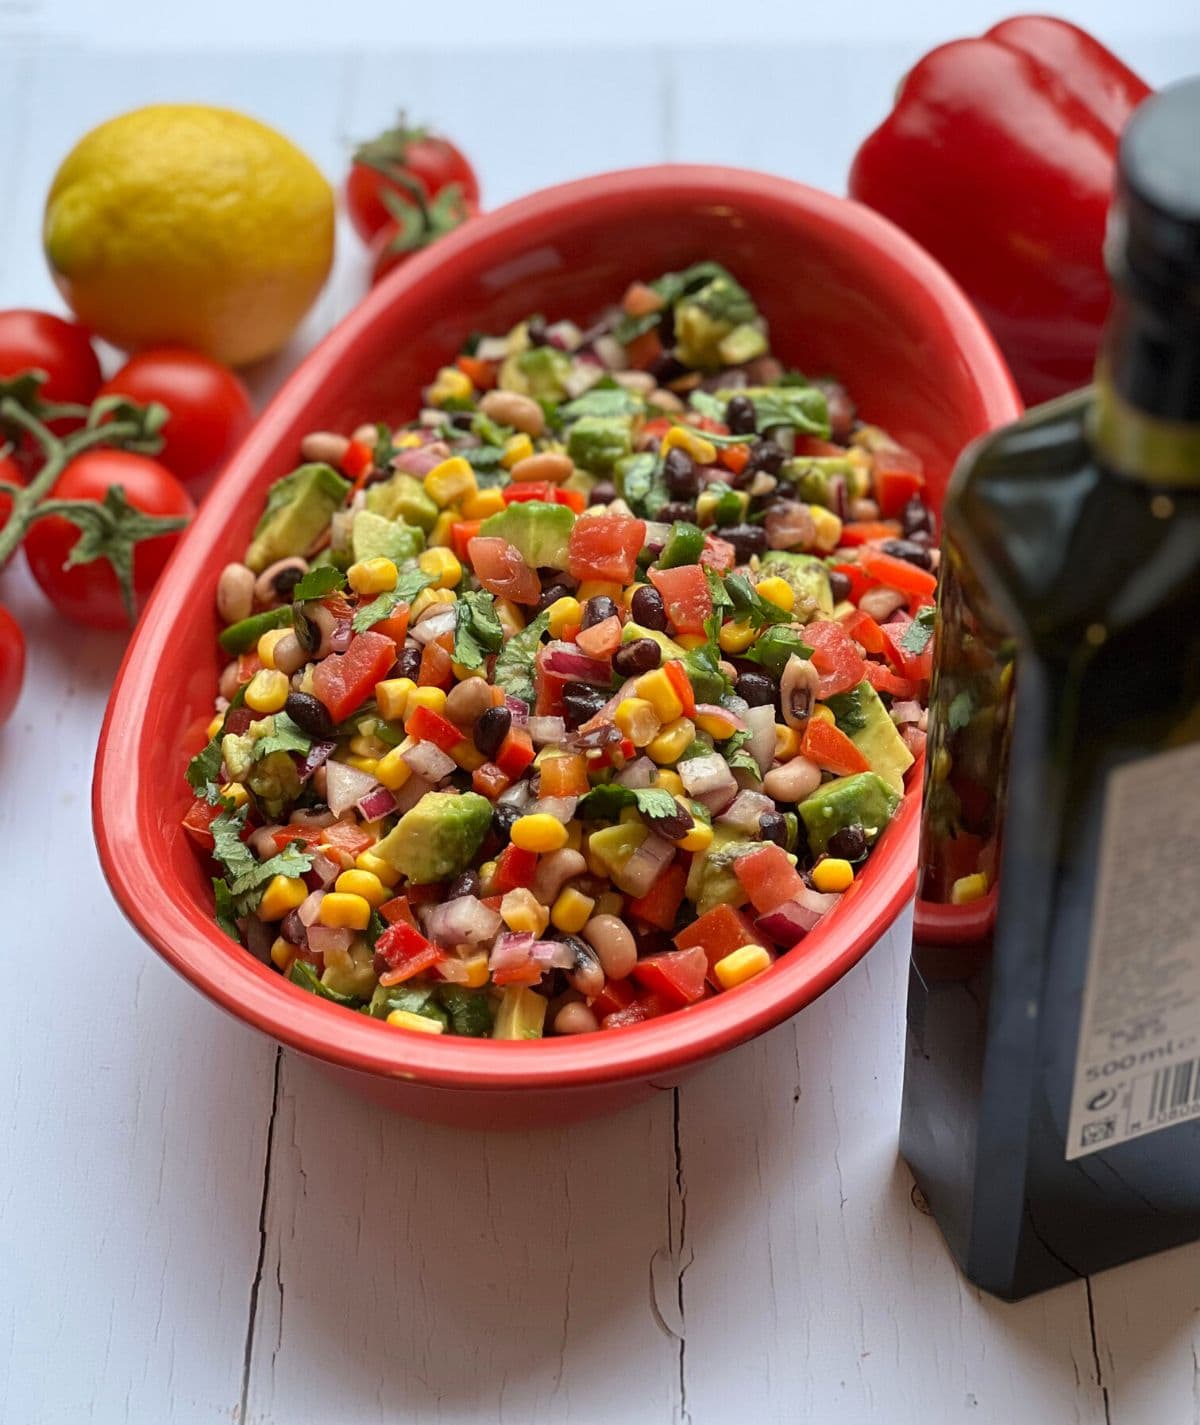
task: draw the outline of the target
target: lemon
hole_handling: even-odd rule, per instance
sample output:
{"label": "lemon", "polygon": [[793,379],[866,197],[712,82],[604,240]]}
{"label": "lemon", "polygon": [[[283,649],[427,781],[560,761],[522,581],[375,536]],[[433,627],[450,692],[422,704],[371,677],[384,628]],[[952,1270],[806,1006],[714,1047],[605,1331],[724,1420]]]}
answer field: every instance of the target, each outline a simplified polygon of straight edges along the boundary
{"label": "lemon", "polygon": [[45,208],[43,244],[57,284],[80,321],[125,350],[163,344],[188,346],[234,366],[252,361],[280,349],[312,303],[329,273],[334,243],[334,196],[328,183],[307,156],[275,129],[232,110],[192,104],[159,104],[128,112],[93,129],[70,152],[54,177]]}

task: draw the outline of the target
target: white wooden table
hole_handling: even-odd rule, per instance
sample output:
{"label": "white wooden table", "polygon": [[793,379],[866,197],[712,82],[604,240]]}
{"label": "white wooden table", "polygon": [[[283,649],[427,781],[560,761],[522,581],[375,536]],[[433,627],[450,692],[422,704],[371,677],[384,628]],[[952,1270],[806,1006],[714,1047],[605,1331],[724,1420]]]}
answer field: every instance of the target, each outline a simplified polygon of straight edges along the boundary
{"label": "white wooden table", "polygon": [[[297,1425],[343,1422],[882,1422],[886,1425],[1009,1425],[1010,1421],[1170,1425],[1200,1422],[1200,1247],[1184,1249],[1009,1307],[981,1295],[959,1278],[895,1153],[908,917],[851,974],[803,1015],[651,1104],[571,1130],[480,1136],[412,1124],[349,1098],[317,1069],[218,1014],[139,943],[113,907],[95,861],[87,807],[93,745],[122,640],[57,626],[21,567],[0,588],[27,630],[32,668],[16,718],[0,736],[0,1422],[19,1425],[258,1421]],[[356,52],[195,52],[196,7],[154,7],[177,47],[126,55],[64,44],[151,7],[25,2],[0,7],[0,305],[57,305],[37,249],[41,201],[55,163],[92,123],[144,101],[189,97],[247,108],[293,135],[332,176],[342,172],[350,140],[381,128],[398,102],[446,127],[479,162],[489,206],[536,186],[601,168],[674,157],[745,163],[840,189],[856,139],[880,118],[898,75],[942,24],[919,6],[910,35],[863,44],[843,40],[826,12],[811,43],[792,10],[776,14],[791,43],[721,50],[669,43],[662,13],[646,17],[657,42],[639,50],[519,48],[506,16],[508,48],[400,50],[398,7],[377,7],[381,38],[368,46],[360,6],[346,16]],[[1092,19],[1155,82],[1200,69],[1200,31],[1153,32],[1154,6],[1129,19],[1113,2]],[[353,303],[364,282],[362,256],[347,228],[335,277],[291,357]],[[278,5],[249,7],[255,35],[268,8],[290,44],[310,44],[313,19]],[[459,4],[454,19],[469,44],[496,27],[496,10]],[[999,17],[977,3],[960,25]],[[283,366],[258,374],[265,394]]]}

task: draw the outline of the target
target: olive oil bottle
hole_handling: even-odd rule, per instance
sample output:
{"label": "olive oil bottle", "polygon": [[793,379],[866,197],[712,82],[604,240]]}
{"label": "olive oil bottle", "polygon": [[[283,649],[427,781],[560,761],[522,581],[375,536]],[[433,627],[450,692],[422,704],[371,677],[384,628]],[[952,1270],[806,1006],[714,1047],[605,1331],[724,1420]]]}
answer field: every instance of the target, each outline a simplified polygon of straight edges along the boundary
{"label": "olive oil bottle", "polygon": [[901,1147],[964,1273],[985,1289],[1012,1299],[1200,1236],[1200,80],[1191,80],[1144,102],[1124,134],[1106,254],[1116,297],[1093,388],[1037,409],[967,450],[953,478],[944,513],[943,566],[910,981]]}

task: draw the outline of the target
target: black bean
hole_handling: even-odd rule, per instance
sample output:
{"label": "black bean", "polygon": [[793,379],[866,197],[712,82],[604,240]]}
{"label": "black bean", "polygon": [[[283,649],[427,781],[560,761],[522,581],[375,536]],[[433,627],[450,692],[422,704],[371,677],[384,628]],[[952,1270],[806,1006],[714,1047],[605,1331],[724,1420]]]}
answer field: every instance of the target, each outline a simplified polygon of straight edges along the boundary
{"label": "black bean", "polygon": [[901,514],[901,523],[903,532],[907,537],[919,532],[934,533],[933,514],[916,495],[905,504]]}
{"label": "black bean", "polygon": [[492,815],[492,830],[502,843],[506,844],[510,841],[512,826],[521,814],[517,808],[511,805],[498,803],[494,807]]}
{"label": "black bean", "polygon": [[280,935],[289,943],[295,945],[307,945],[307,930],[297,911],[291,909],[283,919],[280,926]]}
{"label": "black bean", "polygon": [[835,603],[843,602],[849,598],[853,587],[850,577],[841,571],[835,570],[829,570],[829,578],[832,596]]}
{"label": "black bean", "polygon": [[930,531],[920,530],[904,537],[908,542],[923,549],[932,549],[936,542],[936,535]]}
{"label": "black bean", "polygon": [[668,351],[665,351],[649,365],[649,371],[660,387],[686,374],[689,368]]}
{"label": "black bean", "polygon": [[281,600],[290,598],[295,587],[303,576],[305,571],[293,565],[280,570],[273,578],[272,583],[275,592]]}
{"label": "black bean", "polygon": [[740,674],[736,682],[737,695],[752,707],[769,705],[774,703],[778,693],[778,686],[775,680],[768,672],[755,670]]}
{"label": "black bean", "polygon": [[664,602],[657,589],[649,584],[636,590],[631,601],[630,611],[634,621],[643,627],[655,631],[664,631],[667,626],[667,617]]}
{"label": "black bean", "polygon": [[619,610],[613,599],[606,595],[599,595],[591,598],[585,603],[581,623],[581,628],[585,629],[593,627],[610,618],[619,616]]}
{"label": "black bean", "polygon": [[903,540],[888,540],[882,546],[882,550],[890,556],[900,559],[926,571],[932,568],[932,560],[929,551],[915,542]]}
{"label": "black bean", "polygon": [[852,824],[838,830],[831,835],[827,843],[827,849],[830,856],[854,862],[860,861],[866,855],[868,847],[865,829],[860,824]]}
{"label": "black bean", "polygon": [[767,548],[767,537],[765,529],[761,525],[742,524],[723,528],[719,532],[719,537],[733,546],[739,563],[746,563],[754,555],[763,555]]}
{"label": "black bean", "polygon": [[546,345],[548,338],[546,321],[539,315],[535,315],[526,322],[526,333],[531,346],[536,347]]}
{"label": "black bean", "polygon": [[600,689],[583,683],[570,683],[564,688],[562,696],[564,719],[568,727],[575,728],[588,721],[597,714],[607,701],[607,695]]}
{"label": "black bean", "polygon": [[480,753],[490,759],[496,754],[508,733],[512,723],[512,712],[505,706],[492,706],[483,712],[476,723],[472,734],[475,745]]}
{"label": "black bean", "polygon": [[777,811],[768,811],[761,815],[759,823],[761,835],[766,840],[786,849],[787,837],[787,824],[783,815]]}
{"label": "black bean", "polygon": [[410,678],[415,681],[419,678],[422,655],[420,647],[413,645],[407,645],[398,651],[396,663],[397,676]]}
{"label": "black bean", "polygon": [[658,326],[658,333],[663,349],[668,350],[674,346],[676,338],[676,328],[674,307],[669,305],[663,309]]}
{"label": "black bean", "polygon": [[679,446],[675,446],[668,453],[664,461],[663,472],[668,491],[675,500],[694,500],[699,492],[700,483],[695,464],[690,455]]}
{"label": "black bean", "polygon": [[730,398],[726,406],[725,421],[733,434],[750,434],[756,429],[756,411],[752,398],[739,394]]}
{"label": "black bean", "polygon": [[682,521],[694,523],[696,511],[694,502],[684,501],[674,501],[663,506],[658,515],[658,520],[667,523]]}
{"label": "black bean", "polygon": [[651,671],[659,667],[662,660],[662,651],[660,645],[652,638],[639,638],[622,645],[612,656],[612,666],[614,673],[623,678],[627,678]]}
{"label": "black bean", "polygon": [[572,591],[565,585],[560,583],[553,583],[544,587],[536,606],[536,613],[543,612],[559,599],[570,595]]}
{"label": "black bean", "polygon": [[774,440],[762,439],[750,446],[750,454],[745,468],[752,471],[762,470],[773,475],[778,474],[786,458],[786,452]]}
{"label": "black bean", "polygon": [[473,413],[469,411],[457,411],[451,413],[449,423],[454,429],[462,431],[469,431],[472,429],[473,417]]}
{"label": "black bean", "polygon": [[669,840],[676,841],[687,835],[695,825],[695,819],[690,811],[676,801],[674,812],[665,816],[651,818],[651,826],[655,832]]}
{"label": "black bean", "polygon": [[617,490],[611,481],[599,481],[591,490],[588,495],[588,506],[594,506],[611,504],[617,497]]}
{"label": "black bean", "polygon": [[317,740],[326,741],[333,739],[335,735],[335,725],[325,705],[316,697],[310,694],[293,691],[288,694],[285,704],[285,710],[289,718],[302,730]]}
{"label": "black bean", "polygon": [[446,899],[454,899],[466,896],[478,896],[481,886],[479,874],[474,870],[467,870],[452,881],[448,887],[446,893]]}

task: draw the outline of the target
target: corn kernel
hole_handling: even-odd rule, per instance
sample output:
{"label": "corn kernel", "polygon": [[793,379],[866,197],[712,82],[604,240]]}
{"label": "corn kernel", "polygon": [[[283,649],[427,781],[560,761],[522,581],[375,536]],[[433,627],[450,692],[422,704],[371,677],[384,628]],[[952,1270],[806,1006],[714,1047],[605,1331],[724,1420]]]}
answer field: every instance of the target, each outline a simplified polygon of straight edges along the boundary
{"label": "corn kernel", "polygon": [[462,517],[468,520],[485,519],[504,510],[505,506],[502,493],[497,487],[480,490],[464,498],[462,504]]}
{"label": "corn kernel", "polygon": [[426,537],[426,547],[451,547],[453,543],[453,527],[459,517],[453,510],[442,510],[436,520],[432,529]]}
{"label": "corn kernel", "polygon": [[769,968],[772,962],[770,952],[760,945],[747,944],[718,961],[713,968],[715,976],[723,989],[728,990],[756,976]]}
{"label": "corn kernel", "polygon": [[281,640],[289,635],[290,629],[281,628],[269,630],[259,637],[256,648],[258,658],[265,668],[275,669],[274,648]]}
{"label": "corn kernel", "polygon": [[286,975],[289,970],[295,954],[295,947],[281,937],[277,937],[271,946],[270,953],[271,959],[277,968]]}
{"label": "corn kernel", "polygon": [[680,797],[684,795],[684,788],[678,773],[672,770],[664,768],[659,770],[656,785],[662,789],[668,791],[674,796]]}
{"label": "corn kernel", "polygon": [[414,432],[394,435],[393,440],[394,446],[399,449],[419,448],[423,443],[422,436]]}
{"label": "corn kernel", "polygon": [[661,731],[646,747],[646,751],[652,760],[661,765],[670,765],[675,763],[695,738],[695,727],[690,719],[679,717],[665,726]]}
{"label": "corn kernel", "polygon": [[637,680],[636,689],[637,696],[649,702],[661,723],[673,723],[683,715],[683,704],[668,675],[661,668],[645,674]]}
{"label": "corn kernel", "polygon": [[276,874],[268,884],[257,909],[258,918],[263,921],[279,921],[290,911],[299,907],[307,897],[309,892],[302,878],[291,878]]}
{"label": "corn kernel", "polygon": [[576,934],[581,931],[593,913],[595,902],[593,898],[584,895],[569,886],[559,894],[551,910],[551,923],[563,933]]}
{"label": "corn kernel", "polygon": [[378,762],[375,758],[356,755],[348,755],[340,759],[347,765],[374,776],[377,770]]}
{"label": "corn kernel", "polygon": [[517,888],[506,893],[501,901],[500,914],[505,923],[515,933],[542,934],[549,922],[549,909],[539,903],[532,891],[527,888]]}
{"label": "corn kernel", "polygon": [[775,724],[775,759],[783,763],[791,760],[799,754],[800,744],[801,739],[796,730],[786,724]]}
{"label": "corn kernel", "polygon": [[373,759],[377,759],[385,755],[389,746],[373,736],[365,736],[360,734],[351,738],[349,742],[349,751],[357,756]]}
{"label": "corn kernel", "polygon": [[425,550],[418,558],[418,569],[435,579],[434,587],[445,589],[454,589],[461,580],[463,571],[460,561],[449,549],[440,547]]}
{"label": "corn kernel", "polygon": [[355,562],[347,569],[347,580],[352,590],[361,595],[373,596],[394,589],[399,574],[396,565],[391,559],[381,556]]}
{"label": "corn kernel", "polygon": [[683,425],[674,425],[665,433],[660,444],[660,454],[665,457],[669,450],[677,446],[685,450],[696,463],[706,465],[714,463],[717,457],[717,450],[714,444],[696,432]]}
{"label": "corn kernel", "polygon": [[822,506],[810,505],[809,510],[814,522],[816,549],[829,554],[841,541],[843,526],[841,519],[830,510]]}
{"label": "corn kernel", "polygon": [[702,711],[698,710],[695,720],[697,727],[717,740],[726,740],[738,730],[732,715],[724,709]]}
{"label": "corn kernel", "polygon": [[612,890],[601,895],[597,901],[594,914],[597,916],[602,915],[612,915],[620,917],[623,909],[624,902],[621,894]]}
{"label": "corn kernel", "polygon": [[376,764],[374,774],[377,780],[389,790],[396,791],[403,787],[411,776],[411,769],[402,754],[409,748],[405,745],[412,740],[407,739],[404,743],[390,749]]}
{"label": "corn kernel", "polygon": [[206,730],[206,736],[209,741],[215,738],[221,733],[224,723],[225,714],[218,712],[213,718]]}
{"label": "corn kernel", "polygon": [[613,715],[614,722],[624,736],[628,737],[637,747],[644,747],[656,736],[660,728],[660,721],[651,704],[644,699],[635,697],[624,699],[618,706]]}
{"label": "corn kernel", "polygon": [[841,858],[827,857],[816,864],[811,873],[812,884],[817,891],[824,893],[837,893],[846,891],[854,880],[854,871],[850,861]]}
{"label": "corn kernel", "polygon": [[434,381],[426,392],[426,399],[430,405],[440,407],[450,400],[467,400],[472,396],[474,388],[468,375],[456,367],[446,366],[439,369]]}
{"label": "corn kernel", "polygon": [[239,809],[249,801],[249,794],[242,783],[234,781],[223,785],[220,790],[221,799],[232,804],[233,809]]}
{"label": "corn kernel", "polygon": [[388,862],[375,854],[370,850],[364,850],[355,859],[355,867],[374,876],[386,887],[393,887],[399,879],[401,873]]}
{"label": "corn kernel", "polygon": [[386,1016],[386,1022],[389,1026],[407,1029],[423,1033],[439,1035],[443,1033],[445,1027],[441,1021],[411,1011],[401,1010],[393,1010]]}
{"label": "corn kernel", "polygon": [[680,849],[691,852],[704,851],[711,845],[714,837],[713,827],[697,818],[692,827],[685,836],[676,842]]}
{"label": "corn kernel", "polygon": [[980,900],[988,893],[988,877],[983,873],[976,873],[956,879],[951,888],[951,905],[965,905]]}
{"label": "corn kernel", "polygon": [[623,593],[623,587],[619,582],[592,579],[583,581],[576,592],[576,597],[582,604],[595,597],[609,597],[615,602],[621,600]]}
{"label": "corn kernel", "polygon": [[708,639],[702,634],[681,634],[677,635],[675,640],[678,645],[687,651],[690,651],[705,647]]}
{"label": "corn kernel", "polygon": [[576,851],[581,851],[583,832],[581,823],[574,818],[567,825],[567,837],[566,848]]}
{"label": "corn kernel", "polygon": [[814,719],[831,724],[835,724],[836,720],[832,711],[826,704],[815,704],[810,715]]}
{"label": "corn kernel", "polygon": [[366,900],[371,907],[376,909],[390,898],[390,893],[377,876],[367,870],[357,869],[342,871],[335,883],[335,892],[357,895]]}
{"label": "corn kernel", "polygon": [[771,603],[788,612],[793,610],[795,602],[795,591],[788,581],[778,576],[771,576],[759,582],[756,587],[758,594]]}
{"label": "corn kernel", "polygon": [[408,696],[417,686],[414,680],[407,678],[392,678],[376,683],[374,692],[376,704],[381,715],[387,721],[402,721]]}
{"label": "corn kernel", "polygon": [[497,598],[494,606],[497,618],[507,638],[513,637],[525,627],[524,617],[519,607],[509,600],[504,598]]}
{"label": "corn kernel", "polygon": [[722,651],[728,654],[738,655],[746,651],[756,639],[756,630],[749,619],[729,621],[721,626],[718,636],[718,644]]}
{"label": "corn kernel", "polygon": [[506,469],[510,469],[521,460],[530,457],[534,452],[534,447],[528,434],[522,432],[513,435],[505,443],[499,463]]}
{"label": "corn kernel", "polygon": [[488,983],[489,975],[487,954],[480,954],[471,957],[464,962],[466,973],[465,985],[469,988],[480,988]]}
{"label": "corn kernel", "polygon": [[278,670],[264,668],[255,673],[246,688],[244,701],[246,705],[256,712],[275,713],[282,709],[291,690],[289,678]]}
{"label": "corn kernel", "polygon": [[579,600],[570,596],[563,596],[548,607],[548,629],[552,638],[561,639],[566,628],[580,626],[583,614],[583,608]]}
{"label": "corn kernel", "polygon": [[539,853],[555,851],[566,845],[567,833],[565,825],[547,813],[534,813],[517,818],[511,829],[511,842],[520,849]]}
{"label": "corn kernel", "polygon": [[366,899],[358,894],[334,891],[325,895],[320,904],[318,916],[322,925],[331,928],[347,928],[358,931],[365,930],[369,924],[372,907]]}
{"label": "corn kernel", "polygon": [[481,885],[481,894],[486,896],[493,894],[498,863],[494,860],[483,863],[479,868],[479,873]]}
{"label": "corn kernel", "polygon": [[467,772],[473,772],[484,765],[488,759],[476,746],[470,738],[465,738],[448,752],[458,767]]}
{"label": "corn kernel", "polygon": [[440,688],[429,686],[419,686],[410,693],[406,705],[406,718],[411,715],[418,707],[424,707],[439,714],[444,714],[447,700],[447,693]]}
{"label": "corn kernel", "polygon": [[442,509],[476,493],[478,488],[474,470],[466,459],[460,456],[452,456],[442,461],[431,469],[424,477],[424,491]]}

